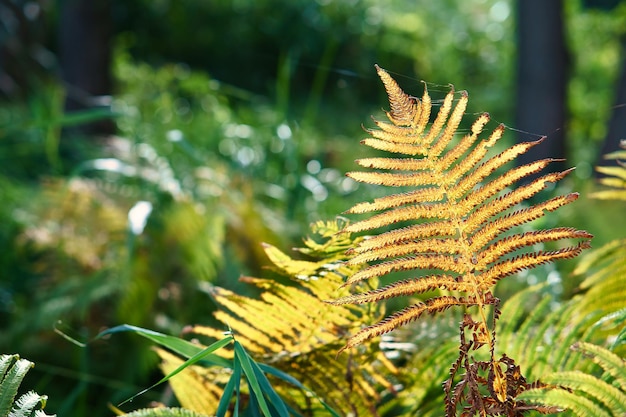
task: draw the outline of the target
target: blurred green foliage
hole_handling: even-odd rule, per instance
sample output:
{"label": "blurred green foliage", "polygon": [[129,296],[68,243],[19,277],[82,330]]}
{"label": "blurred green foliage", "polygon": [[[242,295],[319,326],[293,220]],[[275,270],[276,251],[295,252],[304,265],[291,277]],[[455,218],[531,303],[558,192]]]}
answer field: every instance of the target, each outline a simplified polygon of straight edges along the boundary
{"label": "blurred green foliage", "polygon": [[[472,92],[472,112],[491,110],[494,121],[513,124],[515,51],[514,3],[502,0],[437,1],[371,0],[268,0],[198,1],[145,0],[113,3],[115,88],[109,109],[64,112],[65,87],[50,74],[27,96],[3,100],[0,112],[0,352],[17,352],[37,362],[38,390],[51,396],[47,410],[65,416],[108,416],[106,405],[130,396],[156,377],[156,356],[137,340],[102,341],[79,350],[52,332],[58,320],[84,340],[104,329],[124,322],[176,335],[187,324],[211,324],[213,305],[205,289],[209,282],[240,292],[251,290],[237,281],[240,274],[264,276],[266,262],[260,243],[265,241],[284,248],[297,245],[312,221],[332,218],[358,201],[369,200],[375,192],[344,177],[343,173],[354,168],[353,155],[363,134],[360,126],[369,114],[380,114],[383,92],[373,70],[374,62],[389,68],[407,91],[421,93],[420,79],[427,80],[435,100],[448,91],[447,82]],[[566,17],[573,64],[569,88],[571,159],[581,182],[588,181],[609,116],[619,59],[619,36],[624,34],[625,4],[610,13],[582,9],[576,2],[567,2]],[[618,209],[582,199],[586,210],[568,214],[604,242],[623,233],[611,215],[590,218],[584,214],[598,209],[617,214]],[[118,132],[111,138],[89,138],[70,127],[105,117],[112,119]],[[59,24],[56,6],[40,1],[46,20],[42,44],[54,51],[53,29]],[[522,276],[521,281],[543,278]]]}
{"label": "blurred green foliage", "polygon": [[117,26],[132,55],[152,64],[161,65],[168,62],[183,62],[193,68],[202,68],[221,81],[255,93],[276,98],[279,112],[306,124],[324,120],[349,125],[342,116],[363,111],[364,105],[377,106],[382,96],[372,70],[373,64],[378,63],[404,77],[419,90],[418,80],[427,80],[444,86],[453,81],[461,88],[467,88],[486,96],[479,100],[485,107],[495,109],[499,120],[512,110],[512,101],[506,101],[513,91],[514,38],[513,33],[513,6],[510,1],[472,0],[460,3],[452,0],[410,2],[402,0],[307,1],[248,0],[180,3],[163,0],[158,2],[142,1],[117,5]]}

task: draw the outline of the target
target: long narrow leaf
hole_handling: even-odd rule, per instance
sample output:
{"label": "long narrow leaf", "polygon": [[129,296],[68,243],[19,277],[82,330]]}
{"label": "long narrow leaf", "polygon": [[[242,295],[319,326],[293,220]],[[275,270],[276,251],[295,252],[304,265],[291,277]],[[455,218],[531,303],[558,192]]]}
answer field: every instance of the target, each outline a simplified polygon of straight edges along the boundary
{"label": "long narrow leaf", "polygon": [[233,372],[228,382],[225,387],[221,398],[216,411],[216,416],[221,417],[225,416],[227,411],[234,392],[237,391],[235,410],[235,416],[238,412],[238,408],[241,374],[241,367],[239,361],[234,361],[234,367]]}
{"label": "long narrow leaf", "polygon": [[289,413],[287,409],[286,405],[283,399],[279,396],[271,385],[267,378],[261,370],[256,362],[251,361],[252,368],[258,380],[260,385],[263,392],[267,394],[268,398],[273,405],[276,409],[280,417],[289,417]]}
{"label": "long narrow leaf", "polygon": [[329,412],[331,416],[336,417],[340,417],[342,416],[331,407],[321,398],[313,391],[306,387],[302,383],[292,376],[284,372],[269,365],[261,363],[258,363],[259,368],[266,374],[270,374],[286,382],[287,382],[304,391],[311,396],[319,401],[325,409]]}
{"label": "long narrow leaf", "polygon": [[[198,354],[203,351],[202,347],[185,340],[178,337],[166,335],[155,331],[135,326],[125,324],[108,329],[98,334],[93,340],[96,340],[111,334],[125,332],[132,332],[150,340],[157,344],[170,350],[186,358],[190,358]],[[231,361],[216,355],[205,355],[202,360],[209,365],[213,365],[228,368],[232,367]],[[232,336],[227,336],[220,341],[228,340],[232,340]]]}
{"label": "long narrow leaf", "polygon": [[240,404],[241,396],[241,385],[240,387],[241,379],[241,372],[242,374],[241,364],[237,362],[239,361],[234,361],[235,363],[235,368],[237,372],[238,376],[236,390],[236,396],[234,413],[233,417],[239,417]]}
{"label": "long narrow leaf", "polygon": [[251,364],[250,359],[243,347],[238,341],[234,341],[235,361],[239,361],[243,372],[251,388],[251,401],[252,399],[252,394],[254,394],[261,410],[266,417],[272,417],[260,386]]}
{"label": "long narrow leaf", "polygon": [[[253,391],[249,380],[246,380],[250,390],[249,394],[250,398],[249,399],[249,403],[248,407],[244,410],[243,417],[262,417],[259,407],[254,406],[259,403],[257,395]],[[269,416],[273,417],[268,409],[269,414],[265,416]]]}
{"label": "long narrow leaf", "polygon": [[162,346],[170,349],[184,356],[191,355],[186,361],[173,371],[154,384],[125,400],[118,405],[122,405],[130,401],[171,378],[186,368],[199,362],[210,358],[208,362],[215,364],[215,358],[220,359],[216,362],[224,363],[226,368],[232,368],[233,366],[231,362],[212,354],[217,350],[227,345],[233,341],[233,335],[228,335],[203,349],[183,339],[166,335],[150,330],[128,325],[122,325],[107,330],[96,336],[96,340],[108,334],[130,331],[140,335]]}

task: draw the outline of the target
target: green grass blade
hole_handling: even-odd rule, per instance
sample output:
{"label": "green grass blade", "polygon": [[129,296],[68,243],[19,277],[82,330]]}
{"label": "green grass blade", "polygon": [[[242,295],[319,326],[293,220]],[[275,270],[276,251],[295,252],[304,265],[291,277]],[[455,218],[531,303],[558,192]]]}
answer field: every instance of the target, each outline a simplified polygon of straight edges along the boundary
{"label": "green grass blade", "polygon": [[284,401],[276,392],[263,372],[262,372],[257,363],[251,360],[251,364],[254,372],[258,380],[262,390],[266,393],[270,402],[274,407],[278,413],[280,417],[289,417],[289,412],[286,405]]}
{"label": "green grass blade", "polygon": [[235,360],[240,362],[242,370],[251,389],[251,402],[253,393],[259,406],[265,417],[272,417],[262,391],[258,380],[251,364],[251,359],[247,354],[242,345],[237,340],[234,342]]}
{"label": "green grass blade", "polygon": [[286,382],[287,382],[304,391],[311,396],[319,401],[329,414],[334,417],[340,417],[342,416],[338,413],[331,407],[321,398],[314,392],[302,384],[302,383],[292,376],[282,371],[271,366],[266,364],[258,363],[259,368],[266,374],[270,374]]}
{"label": "green grass blade", "polygon": [[100,120],[112,119],[120,115],[107,109],[96,109],[98,108],[81,111],[66,113],[61,117],[50,120],[52,124],[63,126],[70,126],[79,125]]}
{"label": "green grass blade", "polygon": [[[247,408],[243,412],[243,417],[263,417],[260,410],[257,406],[259,402],[257,398],[259,398],[255,394],[251,387],[249,380],[246,380],[250,390],[249,397],[249,403]],[[267,411],[270,413],[269,416],[272,416],[271,412]]]}
{"label": "green grass blade", "polygon": [[216,412],[216,417],[224,417],[227,411],[234,392],[236,391],[237,395],[236,397],[235,412],[236,416],[238,412],[239,402],[240,385],[241,375],[241,367],[239,361],[234,361],[234,367],[233,372],[228,382],[225,387]]}
{"label": "green grass blade", "polygon": [[[173,336],[166,335],[158,332],[130,325],[121,325],[106,330],[98,334],[93,340],[96,340],[111,334],[123,332],[132,332],[150,340],[157,344],[174,352],[185,358],[190,358],[202,352],[203,348],[186,340]],[[204,355],[203,360],[206,364],[211,365],[220,366],[226,368],[232,368],[232,362],[216,355]],[[228,336],[224,339],[220,341],[228,340],[232,340],[232,336]]]}
{"label": "green grass blade", "polygon": [[241,385],[240,387],[241,379],[241,372],[242,374],[241,364],[234,360],[235,365],[234,365],[236,370],[237,368],[238,376],[236,388],[236,393],[235,408],[233,413],[233,417],[239,417],[240,404],[241,396]]}
{"label": "green grass blade", "polygon": [[[165,382],[189,366],[193,365],[204,359],[205,357],[211,355],[215,351],[229,344],[233,339],[232,335],[225,336],[225,338],[215,342],[206,348],[197,353],[186,361],[173,371],[154,384],[120,403],[118,407],[130,401],[164,382]],[[229,368],[233,367],[231,366],[229,361]]]}

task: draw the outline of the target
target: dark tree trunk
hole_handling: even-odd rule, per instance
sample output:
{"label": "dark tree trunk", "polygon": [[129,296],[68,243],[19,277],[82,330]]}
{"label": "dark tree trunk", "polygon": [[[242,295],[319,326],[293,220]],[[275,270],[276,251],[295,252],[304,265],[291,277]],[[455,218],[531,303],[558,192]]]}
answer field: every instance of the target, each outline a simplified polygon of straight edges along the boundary
{"label": "dark tree trunk", "polygon": [[[517,99],[516,112],[516,127],[524,131],[539,135],[544,135],[548,138],[518,159],[520,164],[543,158],[565,158],[566,152],[565,140],[566,98],[568,55],[564,35],[562,0],[517,0],[518,29]],[[548,167],[553,170],[560,170],[565,167],[565,163],[553,163]],[[527,134],[520,134],[520,141],[527,141],[531,139]]]}
{"label": "dark tree trunk", "polygon": [[[111,78],[110,74],[112,21],[111,16],[111,0],[61,0],[59,28],[59,53],[62,76],[67,90],[67,98],[66,107],[67,111],[86,109],[106,105],[106,100],[101,99],[111,94]],[[94,134],[112,133],[112,125],[110,121],[89,124],[81,129],[83,133]]]}
{"label": "dark tree trunk", "polygon": [[55,64],[54,60],[48,59],[51,55],[43,41],[46,33],[46,22],[43,16],[42,7],[34,2],[28,2],[24,0],[0,0],[0,93],[4,98],[24,100],[41,87],[41,83],[49,79],[49,74],[53,72]]}
{"label": "dark tree trunk", "polygon": [[620,74],[617,84],[615,94],[614,104],[608,126],[608,131],[603,144],[600,155],[600,159],[597,165],[617,165],[616,160],[604,160],[602,157],[606,154],[620,149],[620,142],[626,139],[626,36],[621,39],[621,54],[622,58]]}

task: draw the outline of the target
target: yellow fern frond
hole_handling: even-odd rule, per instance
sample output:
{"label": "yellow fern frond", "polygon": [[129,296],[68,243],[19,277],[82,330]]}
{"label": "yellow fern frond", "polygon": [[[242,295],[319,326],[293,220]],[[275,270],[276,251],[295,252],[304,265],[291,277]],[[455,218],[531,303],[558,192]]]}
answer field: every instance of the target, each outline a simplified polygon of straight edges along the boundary
{"label": "yellow fern frond", "polygon": [[[223,387],[228,380],[229,375],[226,370],[212,371],[206,368],[197,366],[190,366],[178,374],[176,378],[170,378],[169,383],[176,394],[176,396],[181,405],[187,409],[195,411],[204,415],[213,415],[222,394]],[[160,348],[154,348],[161,359],[160,367],[164,374],[167,375],[175,370],[184,363],[184,360],[168,351]],[[202,392],[202,396],[197,394]]]}
{"label": "yellow fern frond", "polygon": [[[518,228],[577,199],[578,194],[572,193],[533,203],[539,193],[568,174],[571,170],[535,176],[556,160],[547,158],[509,169],[507,165],[545,139],[513,145],[495,154],[489,155],[506,130],[502,124],[483,140],[480,136],[489,120],[489,114],[481,114],[463,137],[456,139],[468,101],[468,93],[455,94],[453,87],[445,98],[433,123],[429,123],[433,103],[426,89],[421,99],[406,94],[386,71],[376,66],[389,98],[388,122],[374,121],[378,129],[368,130],[370,137],[360,142],[372,148],[400,155],[396,157],[374,157],[357,160],[358,165],[372,170],[349,172],[347,176],[359,182],[390,187],[408,187],[408,191],[357,204],[346,212],[353,214],[373,214],[344,228],[346,232],[373,232],[374,236],[366,238],[349,252],[354,255],[347,265],[370,264],[346,278],[343,287],[400,271],[416,271],[416,277],[394,282],[380,289],[367,290],[330,301],[336,305],[369,303],[401,296],[424,294],[436,290],[452,291],[459,296],[439,296],[421,301],[353,335],[343,349],[353,347],[370,338],[386,333],[427,313],[434,313],[456,306],[485,306],[493,303],[493,287],[498,281],[519,271],[557,260],[574,257],[589,246],[590,233],[572,228],[560,227],[528,232],[515,232]],[[558,244],[555,250],[538,250],[539,245]],[[536,178],[521,186],[517,183],[532,176]]]}
{"label": "yellow fern frond", "polygon": [[[600,179],[600,183],[608,187],[608,189],[595,192],[591,194],[591,198],[617,200],[626,200],[626,162],[626,150],[615,151],[604,156],[604,159],[617,161],[618,166],[602,166],[596,167],[596,171],[607,176]],[[626,149],[626,140],[621,141],[621,148]]]}
{"label": "yellow fern frond", "polygon": [[[223,288],[213,287],[210,294],[220,309],[214,313],[215,318],[228,325],[239,341],[250,353],[295,378],[324,398],[326,402],[346,415],[353,411],[360,415],[367,415],[381,399],[381,391],[394,389],[389,379],[398,372],[377,348],[367,347],[353,357],[336,358],[340,338],[359,329],[365,321],[364,309],[344,305],[330,306],[323,301],[337,294],[335,288],[343,282],[344,277],[352,275],[362,267],[348,262],[347,250],[360,240],[341,230],[348,222],[341,220],[334,222],[318,222],[312,226],[314,236],[304,239],[305,247],[296,250],[307,256],[307,260],[298,260],[269,244],[264,245],[264,249],[275,270],[287,279],[288,284],[278,280],[243,277],[243,281],[263,290],[258,298],[242,296]],[[300,391],[292,387],[279,385],[276,389],[286,398],[293,398],[298,406],[308,407]],[[220,338],[223,330],[205,326],[193,326],[190,331],[198,335]],[[358,372],[352,372],[352,360],[360,363]]]}

